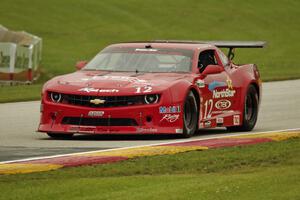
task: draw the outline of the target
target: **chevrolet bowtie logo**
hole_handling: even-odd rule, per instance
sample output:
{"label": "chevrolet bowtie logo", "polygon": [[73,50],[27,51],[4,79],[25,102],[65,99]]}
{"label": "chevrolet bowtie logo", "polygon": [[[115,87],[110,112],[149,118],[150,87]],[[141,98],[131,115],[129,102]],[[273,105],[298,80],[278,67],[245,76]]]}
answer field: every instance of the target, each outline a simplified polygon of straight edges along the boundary
{"label": "chevrolet bowtie logo", "polygon": [[99,99],[94,99],[89,101],[91,102],[89,103],[92,103],[96,105],[105,103],[105,100]]}

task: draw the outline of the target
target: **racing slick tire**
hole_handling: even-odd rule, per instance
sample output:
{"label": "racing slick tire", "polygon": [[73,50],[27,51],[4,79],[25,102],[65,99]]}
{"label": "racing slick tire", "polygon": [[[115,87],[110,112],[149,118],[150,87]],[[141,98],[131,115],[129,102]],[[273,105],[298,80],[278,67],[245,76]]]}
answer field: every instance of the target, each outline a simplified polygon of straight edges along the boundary
{"label": "racing slick tire", "polygon": [[74,134],[66,134],[52,133],[47,133],[48,136],[54,139],[71,139],[73,135]]}
{"label": "racing slick tire", "polygon": [[258,93],[256,89],[253,85],[248,86],[248,90],[245,99],[243,115],[243,121],[242,125],[238,126],[235,126],[227,127],[227,130],[232,131],[251,131],[254,127],[256,123],[258,114],[258,108],[259,104]]}
{"label": "racing slick tire", "polygon": [[185,138],[188,138],[192,136],[196,132],[197,128],[198,117],[197,113],[197,106],[196,99],[193,93],[193,92],[190,91],[187,96],[184,103],[183,112],[183,135],[181,135]]}

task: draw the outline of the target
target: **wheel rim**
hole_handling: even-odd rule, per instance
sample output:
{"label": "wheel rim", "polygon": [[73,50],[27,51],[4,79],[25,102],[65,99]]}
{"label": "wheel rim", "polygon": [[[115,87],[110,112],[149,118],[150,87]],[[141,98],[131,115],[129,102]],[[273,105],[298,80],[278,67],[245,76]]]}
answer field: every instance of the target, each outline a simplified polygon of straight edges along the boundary
{"label": "wheel rim", "polygon": [[245,109],[245,117],[247,121],[249,121],[253,118],[254,112],[254,105],[255,107],[254,102],[256,101],[252,98],[255,98],[254,95],[248,94],[246,98]]}
{"label": "wheel rim", "polygon": [[185,103],[185,107],[184,120],[185,124],[187,128],[192,128],[192,111],[191,113],[192,109],[192,102],[190,99]]}

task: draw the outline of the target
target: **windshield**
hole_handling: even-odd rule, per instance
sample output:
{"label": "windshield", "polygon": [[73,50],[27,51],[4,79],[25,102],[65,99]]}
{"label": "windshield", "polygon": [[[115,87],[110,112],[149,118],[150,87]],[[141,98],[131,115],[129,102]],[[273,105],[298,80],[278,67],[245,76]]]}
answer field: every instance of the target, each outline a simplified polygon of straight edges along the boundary
{"label": "windshield", "polygon": [[90,61],[84,68],[84,70],[97,70],[120,71],[125,71],[148,72],[191,72],[191,67],[193,52],[192,50],[176,49],[164,49],[142,48],[129,48],[111,47],[103,50]]}

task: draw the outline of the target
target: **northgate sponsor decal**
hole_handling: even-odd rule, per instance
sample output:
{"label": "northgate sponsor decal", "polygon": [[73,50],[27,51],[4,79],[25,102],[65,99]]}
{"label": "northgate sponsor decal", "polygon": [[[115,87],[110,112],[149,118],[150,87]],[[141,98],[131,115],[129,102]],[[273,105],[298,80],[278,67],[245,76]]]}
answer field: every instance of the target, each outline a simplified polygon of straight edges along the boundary
{"label": "northgate sponsor decal", "polygon": [[231,90],[227,88],[228,89],[224,89],[220,91],[214,90],[213,93],[213,98],[223,98],[232,97],[234,96],[236,92],[235,90]]}

